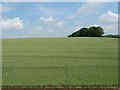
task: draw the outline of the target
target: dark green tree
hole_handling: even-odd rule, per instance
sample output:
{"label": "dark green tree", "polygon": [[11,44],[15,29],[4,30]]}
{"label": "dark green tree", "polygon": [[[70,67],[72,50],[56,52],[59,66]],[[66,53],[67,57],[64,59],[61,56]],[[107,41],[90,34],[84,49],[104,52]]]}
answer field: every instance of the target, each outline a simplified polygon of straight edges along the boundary
{"label": "dark green tree", "polygon": [[103,29],[99,26],[97,27],[91,27],[89,28],[89,32],[88,33],[90,37],[99,37],[103,35],[104,33]]}
{"label": "dark green tree", "polygon": [[99,26],[97,27],[90,27],[89,29],[87,28],[82,28],[79,30],[69,35],[68,37],[101,37],[104,33],[103,29]]}

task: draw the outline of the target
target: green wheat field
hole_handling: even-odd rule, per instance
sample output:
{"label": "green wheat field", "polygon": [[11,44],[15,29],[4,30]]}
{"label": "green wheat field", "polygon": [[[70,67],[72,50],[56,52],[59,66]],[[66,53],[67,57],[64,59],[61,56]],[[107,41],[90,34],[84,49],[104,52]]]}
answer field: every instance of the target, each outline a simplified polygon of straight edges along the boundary
{"label": "green wheat field", "polygon": [[58,86],[65,85],[118,85],[118,39],[112,38],[80,38],[74,37],[76,38],[35,38],[7,39],[3,39],[2,42],[2,47],[3,45],[2,51],[3,55],[2,56],[2,66],[3,71],[2,75],[3,79],[2,81],[3,85],[9,85],[7,86],[18,85],[23,86],[30,85],[28,86],[37,85],[54,85]]}

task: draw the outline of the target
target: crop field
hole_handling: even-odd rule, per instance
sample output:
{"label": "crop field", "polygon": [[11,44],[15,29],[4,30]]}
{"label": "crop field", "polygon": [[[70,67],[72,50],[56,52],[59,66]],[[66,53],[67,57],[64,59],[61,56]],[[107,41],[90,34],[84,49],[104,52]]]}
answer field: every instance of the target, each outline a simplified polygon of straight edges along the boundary
{"label": "crop field", "polygon": [[3,47],[2,54],[3,52],[2,59],[3,72],[2,74],[3,76],[2,81],[3,85],[7,85],[9,86],[16,85],[25,86],[50,85],[54,85],[58,86],[67,85],[118,85],[118,39],[110,38],[31,38],[27,39],[23,38],[25,39],[3,39],[2,43]]}

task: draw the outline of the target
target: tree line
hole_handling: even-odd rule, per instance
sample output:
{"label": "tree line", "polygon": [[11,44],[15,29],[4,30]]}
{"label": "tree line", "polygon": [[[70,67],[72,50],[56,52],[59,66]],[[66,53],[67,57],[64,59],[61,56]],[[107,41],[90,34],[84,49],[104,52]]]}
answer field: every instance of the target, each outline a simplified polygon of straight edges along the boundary
{"label": "tree line", "polygon": [[100,26],[96,27],[92,26],[94,27],[87,28],[83,27],[85,28],[82,28],[79,30],[67,36],[70,37],[101,37],[104,33],[104,31]]}

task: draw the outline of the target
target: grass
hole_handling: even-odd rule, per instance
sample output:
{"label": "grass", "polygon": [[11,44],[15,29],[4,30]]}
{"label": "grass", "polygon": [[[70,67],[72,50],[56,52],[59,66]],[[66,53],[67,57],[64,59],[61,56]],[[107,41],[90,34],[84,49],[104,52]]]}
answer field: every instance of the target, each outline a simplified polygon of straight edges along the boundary
{"label": "grass", "polygon": [[55,85],[59,86],[64,85],[118,85],[118,39],[112,38],[31,38],[27,39],[23,38],[25,39],[3,39],[3,64],[2,62],[3,68],[3,85],[9,85],[7,86],[15,85],[19,85],[23,86],[30,85],[30,86],[35,85]]}

